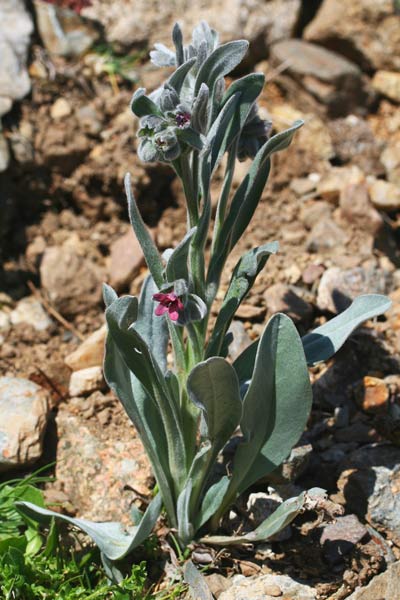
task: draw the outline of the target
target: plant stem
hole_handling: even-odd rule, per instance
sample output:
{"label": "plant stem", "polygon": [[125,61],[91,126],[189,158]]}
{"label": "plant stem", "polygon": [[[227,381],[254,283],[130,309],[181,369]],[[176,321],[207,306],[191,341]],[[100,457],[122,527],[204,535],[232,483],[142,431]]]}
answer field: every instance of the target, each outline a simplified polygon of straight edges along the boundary
{"label": "plant stem", "polygon": [[197,190],[194,189],[194,183],[189,158],[187,154],[183,154],[180,158],[180,174],[186,198],[188,217],[188,224],[190,229],[197,224],[199,216],[198,211],[198,203]]}

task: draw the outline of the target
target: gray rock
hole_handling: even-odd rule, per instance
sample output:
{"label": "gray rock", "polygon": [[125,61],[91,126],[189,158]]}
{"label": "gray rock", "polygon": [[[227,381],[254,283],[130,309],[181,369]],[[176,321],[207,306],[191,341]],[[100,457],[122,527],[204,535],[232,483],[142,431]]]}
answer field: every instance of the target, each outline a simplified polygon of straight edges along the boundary
{"label": "gray rock", "polygon": [[302,40],[292,39],[281,41],[271,47],[272,62],[277,65],[287,64],[287,73],[296,80],[299,86],[325,106],[329,114],[333,117],[343,116],[353,111],[358,107],[365,105],[371,91],[367,89],[360,69],[353,63],[338,54]]}
{"label": "gray rock", "polygon": [[48,392],[36,384],[26,379],[10,377],[0,377],[0,471],[7,471],[19,467],[24,467],[33,463],[41,457],[42,451],[42,442],[47,422],[49,401],[49,396]]}
{"label": "gray rock", "polygon": [[78,314],[97,304],[101,298],[101,276],[95,264],[77,252],[71,246],[65,245],[61,247],[55,246],[46,248],[40,267],[40,272],[42,285],[48,293],[51,301],[60,312],[65,315],[73,315]]}
{"label": "gray rock", "polygon": [[383,573],[374,577],[366,587],[361,588],[357,588],[355,592],[348,597],[347,600],[399,600],[400,580],[400,561],[399,561],[387,567],[389,568]]}
{"label": "gray rock", "polygon": [[368,530],[358,519],[356,515],[348,515],[337,518],[333,523],[327,524],[324,528],[321,535],[320,542],[323,547],[324,554],[328,561],[332,564],[340,563],[345,555],[352,551],[355,545],[368,535]]}
{"label": "gray rock", "polygon": [[72,57],[78,57],[87,51],[99,37],[99,32],[95,23],[79,15],[74,11],[51,4],[43,0],[35,0],[34,4],[38,29],[43,42],[46,48],[50,53],[57,56]]}
{"label": "gray rock", "polygon": [[[278,575],[270,574],[245,578],[247,577],[236,576],[233,581],[233,585],[219,596],[219,600],[272,600],[277,597],[275,591],[278,587],[281,592],[281,597],[287,600],[315,600],[317,596],[317,592],[309,586],[298,582],[286,575]],[[267,590],[273,590],[274,595],[269,594]]]}
{"label": "gray rock", "polygon": [[304,32],[305,39],[322,44],[354,60],[363,68],[369,71],[379,69],[400,70],[400,37],[399,16],[396,12],[394,0],[359,0],[355,2],[344,2],[340,0],[324,0],[316,16],[306,28]]}
{"label": "gray rock", "polygon": [[12,101],[22,99],[30,90],[30,79],[26,68],[27,54],[33,27],[33,23],[30,15],[26,10],[23,0],[2,0],[0,7],[0,54],[1,58],[0,65],[0,117],[10,109]]}
{"label": "gray rock", "polygon": [[34,296],[30,296],[19,301],[15,309],[11,312],[10,317],[11,323],[14,325],[21,323],[32,325],[37,331],[43,331],[47,329],[52,325],[52,321],[44,309],[41,303]]}
{"label": "gray rock", "polygon": [[353,452],[342,466],[342,471],[337,484],[338,488],[344,499],[347,509],[355,513],[361,518],[365,519],[380,531],[384,531],[387,536],[398,544],[400,543],[400,448],[387,444],[365,446]]}
{"label": "gray rock", "polygon": [[273,485],[280,484],[286,484],[295,482],[297,478],[305,472],[309,463],[313,450],[312,444],[302,444],[292,449],[288,458],[284,460],[282,464],[274,471],[266,477],[266,481]]}
{"label": "gray rock", "polygon": [[307,239],[307,249],[309,252],[322,253],[330,251],[344,246],[349,240],[349,235],[330,218],[326,218],[316,223],[311,230]]}
{"label": "gray rock", "polygon": [[352,269],[343,270],[338,267],[331,267],[325,271],[319,284],[317,299],[317,304],[320,310],[327,311],[334,313],[340,312],[349,306],[351,302],[359,295],[369,293],[379,293],[383,294],[386,292],[388,283],[386,273],[379,269],[373,268],[356,267]]}

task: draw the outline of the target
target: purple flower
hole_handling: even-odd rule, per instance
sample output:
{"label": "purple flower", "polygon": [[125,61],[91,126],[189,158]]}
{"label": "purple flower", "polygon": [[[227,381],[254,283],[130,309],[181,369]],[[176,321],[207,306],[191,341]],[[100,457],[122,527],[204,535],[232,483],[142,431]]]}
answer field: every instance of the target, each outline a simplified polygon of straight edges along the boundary
{"label": "purple flower", "polygon": [[157,293],[153,295],[153,300],[158,301],[159,303],[155,310],[155,315],[160,316],[168,312],[168,315],[172,321],[177,321],[184,309],[184,305],[180,299],[175,293],[171,292],[172,293]]}

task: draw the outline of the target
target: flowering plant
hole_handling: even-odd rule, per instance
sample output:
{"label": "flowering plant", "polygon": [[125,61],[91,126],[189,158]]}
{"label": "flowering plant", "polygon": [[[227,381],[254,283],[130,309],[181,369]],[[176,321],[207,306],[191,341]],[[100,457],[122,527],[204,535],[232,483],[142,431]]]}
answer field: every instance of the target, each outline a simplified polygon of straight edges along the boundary
{"label": "flowering plant", "polygon": [[[320,491],[305,492],[282,503],[274,514],[252,532],[242,536],[216,535],[224,515],[240,494],[281,465],[303,432],[311,409],[312,393],[307,366],[329,359],[361,321],[382,313],[391,303],[382,295],[359,296],[346,311],[301,339],[290,317],[278,313],[269,320],[260,339],[251,344],[232,364],[227,358],[232,336],[229,330],[234,315],[271,255],[279,250],[276,242],[264,244],[245,253],[237,263],[214,323],[210,318],[226,260],[243,235],[259,203],[270,170],[271,154],[286,148],[303,122],[297,120],[291,128],[270,137],[271,125],[260,118],[256,103],[265,82],[260,72],[244,76],[226,88],[224,77],[242,61],[249,44],[242,40],[219,45],[217,33],[204,22],[194,29],[192,43],[184,47],[180,27],[173,27],[174,52],[159,43],[150,55],[155,65],[176,67],[165,84],[148,96],[142,88],[134,93],[131,109],[140,120],[138,153],[142,160],[168,162],[182,181],[187,207],[187,233],[180,243],[161,257],[144,224],[132,193],[129,174],[125,181],[132,226],[141,245],[149,270],[139,298],[128,296],[119,297],[107,284],[104,289],[108,330],[104,371],[109,387],[116,393],[137,429],[154,470],[158,491],[144,515],[136,518],[135,528],[125,533],[118,523],[95,523],[74,519],[25,503],[20,508],[32,515],[65,519],[87,532],[99,546],[106,561],[119,561],[150,534],[162,507],[182,546],[198,538],[209,543],[226,545],[266,540],[288,524]],[[217,476],[216,464],[233,433],[239,437],[234,458],[225,475]],[[212,220],[210,181],[226,155],[226,166],[214,220]],[[253,159],[245,177],[233,195],[231,189],[236,160]],[[211,241],[209,254],[205,254],[210,232]],[[167,359],[170,348],[173,362]]]}

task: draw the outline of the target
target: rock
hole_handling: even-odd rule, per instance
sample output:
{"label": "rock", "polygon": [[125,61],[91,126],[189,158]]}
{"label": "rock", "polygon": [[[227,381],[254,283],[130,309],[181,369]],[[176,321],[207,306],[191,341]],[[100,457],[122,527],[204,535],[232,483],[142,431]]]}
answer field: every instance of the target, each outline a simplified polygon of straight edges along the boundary
{"label": "rock", "polygon": [[389,143],[381,155],[381,161],[385,168],[387,175],[387,177],[390,182],[400,186],[400,141],[393,140],[395,141]]}
{"label": "rock", "polygon": [[214,597],[218,599],[224,591],[226,591],[231,585],[231,580],[218,573],[213,573],[209,575],[205,575],[206,582],[210,590]]}
{"label": "rock", "polygon": [[70,57],[77,57],[85,53],[99,38],[99,32],[96,24],[90,20],[83,17],[76,12],[67,8],[50,4],[44,0],[34,0],[34,3],[37,25],[42,41],[49,53],[57,56]]}
{"label": "rock", "polygon": [[44,309],[41,303],[34,296],[30,296],[19,301],[16,308],[11,312],[10,317],[11,322],[14,326],[19,323],[23,323],[28,324],[38,331],[43,331],[47,329],[52,325],[52,321]]}
{"label": "rock", "polygon": [[266,310],[264,306],[256,306],[245,302],[240,305],[236,311],[235,316],[240,319],[249,320],[262,318],[265,314]]}
{"label": "rock", "polygon": [[303,282],[307,285],[311,285],[315,283],[323,274],[325,269],[323,265],[319,264],[309,264],[304,270],[302,274],[302,278]]}
{"label": "rock", "polygon": [[100,366],[103,364],[105,342],[107,329],[106,325],[103,326],[90,335],[87,339],[83,341],[77,349],[65,358],[65,362],[72,371],[77,371],[91,367]]}
{"label": "rock", "polygon": [[365,181],[364,173],[356,166],[346,166],[344,167],[332,167],[328,174],[323,176],[317,186],[317,191],[319,196],[333,204],[337,204],[341,191],[347,186],[361,183]]}
{"label": "rock", "polygon": [[342,496],[346,505],[346,509],[355,513],[361,518],[365,519],[380,531],[384,531],[386,535],[398,545],[400,541],[400,448],[387,444],[372,444],[361,448],[353,452],[342,466],[342,470],[337,485],[339,492]]}
{"label": "rock", "polygon": [[45,249],[40,267],[41,284],[49,295],[51,301],[54,305],[63,315],[70,316],[81,313],[98,304],[101,299],[101,275],[94,264],[68,245],[49,247]]}
{"label": "rock", "polygon": [[[56,487],[64,492],[79,512],[79,516],[97,521],[114,520],[132,524],[129,517],[130,507],[133,498],[132,492],[124,492],[124,486],[132,486],[142,494],[149,494],[153,482],[149,464],[141,443],[124,413],[119,417],[118,434],[117,439],[104,431],[104,427],[94,426],[92,421],[87,421],[80,416],[72,415],[67,406],[61,406],[56,420],[59,439],[57,450]],[[90,397],[86,402],[92,401]]]}
{"label": "rock", "polygon": [[333,120],[328,123],[328,129],[333,149],[334,156],[341,164],[345,165],[349,163],[357,166],[366,174],[379,176],[384,173],[383,165],[380,160],[380,156],[382,149],[382,143],[378,140],[367,121],[353,114],[346,117]]}
{"label": "rock", "polygon": [[357,403],[361,409],[368,413],[378,413],[386,410],[388,401],[390,396],[390,392],[389,387],[383,379],[371,376],[365,376],[356,388],[355,391],[355,398]]}
{"label": "rock", "polygon": [[33,28],[33,22],[25,7],[23,0],[2,0],[0,7],[0,54],[1,58],[0,67],[0,117],[9,111],[13,101],[22,99],[30,90],[30,81],[26,66],[28,49]]}
{"label": "rock", "polygon": [[[369,198],[368,187],[366,183],[361,183],[357,184],[351,184],[345,187],[341,190],[339,203],[341,215],[345,220],[353,224],[358,228],[367,232],[375,236],[383,229],[384,223],[382,217],[372,205]],[[400,191],[399,196],[400,199]]]}
{"label": "rock", "polygon": [[325,107],[330,116],[337,117],[345,115],[366,103],[368,95],[361,71],[356,65],[340,55],[303,40],[295,39],[287,39],[274,44],[271,49],[272,62],[277,65],[288,64],[286,72],[295,79],[298,85]]}
{"label": "rock", "polygon": [[301,298],[296,292],[294,286],[289,286],[283,283],[277,283],[269,287],[264,294],[264,297],[269,314],[274,314],[278,312],[282,312],[288,315],[295,321],[307,321],[311,319],[313,315],[313,309],[312,305]]}
{"label": "rock", "polygon": [[355,592],[348,597],[347,600],[398,600],[398,596],[400,587],[400,561],[396,562],[396,563],[389,565],[386,571],[374,577],[365,588],[357,588]]}
{"label": "rock", "polygon": [[233,361],[251,344],[251,339],[245,328],[244,324],[238,320],[233,320],[230,326],[228,331],[233,334],[233,340],[229,347],[229,358]]}
{"label": "rock", "polygon": [[303,177],[301,178],[294,178],[290,183],[290,188],[297,196],[301,197],[311,193],[316,190],[316,184],[313,180],[308,177]]}
{"label": "rock", "polygon": [[233,581],[233,585],[219,596],[219,600],[271,600],[277,596],[267,594],[267,590],[272,588],[274,594],[276,594],[276,588],[280,588],[282,600],[315,600],[317,596],[317,592],[309,586],[299,582],[286,575],[279,575],[269,574],[260,576],[246,577],[235,577]]}
{"label": "rock", "polygon": [[318,308],[323,311],[327,311],[335,313],[345,310],[358,295],[369,293],[374,293],[385,294],[387,286],[387,275],[379,269],[358,267],[346,270],[342,270],[338,267],[331,267],[325,271],[321,279],[318,290],[317,301]]}
{"label": "rock", "polygon": [[0,472],[30,465],[39,459],[42,454],[42,444],[47,422],[48,415],[49,395],[47,391],[29,380],[13,377],[0,377]]}
{"label": "rock", "polygon": [[[130,284],[132,280],[144,264],[144,256],[140,245],[131,227],[124,235],[111,244],[109,264],[108,268],[110,280],[110,285],[119,291],[124,287]],[[149,230],[154,241],[155,235],[155,230]]]}
{"label": "rock", "polygon": [[377,71],[374,76],[372,82],[373,87],[382,94],[386,96],[397,103],[400,103],[400,73],[396,72],[386,71]]}
{"label": "rock", "polygon": [[400,210],[400,188],[396,184],[375,178],[369,185],[369,192],[372,204],[378,209],[382,210],[391,211]]}
{"label": "rock", "polygon": [[323,552],[329,563],[334,564],[342,562],[345,555],[352,551],[355,545],[368,535],[368,530],[358,519],[356,515],[347,515],[339,517],[332,523],[325,525],[321,534],[320,543],[323,547]]}
{"label": "rock", "polygon": [[333,158],[335,153],[328,127],[324,121],[316,115],[312,113],[306,113],[303,117],[305,121],[305,126],[301,128],[298,134],[298,140],[299,147],[306,148],[308,152],[322,161],[327,161]]}
{"label": "rock", "polygon": [[349,241],[349,237],[346,232],[342,229],[330,218],[326,218],[316,223],[310,232],[307,240],[306,247],[309,252],[318,253],[323,253],[344,245]]}
{"label": "rock", "polygon": [[62,119],[70,115],[72,111],[71,107],[68,101],[64,97],[59,97],[50,108],[50,114],[52,119],[57,120]]}
{"label": "rock", "polygon": [[[250,58],[252,62],[265,58],[266,50],[271,43],[292,36],[300,14],[301,0],[267,0],[241,0],[233,3],[229,0],[223,0],[216,6],[213,0],[204,0],[200,3],[189,3],[181,15],[181,22],[184,32],[185,43],[189,43],[192,29],[203,19],[217,30],[223,43],[233,39],[243,38],[250,41]],[[176,6],[168,2],[160,3],[155,0],[114,0],[112,5],[95,1],[92,6],[82,12],[87,16],[98,20],[103,24],[108,41],[120,47],[126,48],[139,44],[150,47],[156,42],[162,42],[171,47],[171,30],[177,18]],[[222,13],[225,19],[220,19]]]}
{"label": "rock", "polygon": [[9,147],[7,140],[4,136],[0,126],[0,173],[4,172],[8,168],[10,160],[10,156]]}
{"label": "rock", "polygon": [[307,229],[311,229],[317,224],[325,219],[329,219],[332,213],[332,207],[329,203],[322,200],[317,201],[309,201],[301,206],[300,217],[301,220]]}
{"label": "rock", "polygon": [[72,372],[69,387],[69,393],[71,397],[84,396],[89,394],[104,387],[104,380],[102,366],[94,366]]}
{"label": "rock", "polygon": [[102,130],[103,126],[102,122],[101,117],[94,107],[90,105],[86,105],[79,108],[76,112],[77,118],[85,131],[91,135],[97,136]]}
{"label": "rock", "polygon": [[266,476],[265,480],[272,485],[279,485],[293,483],[305,472],[309,464],[312,455],[313,449],[311,444],[302,444],[293,448],[290,454],[276,470]]}
{"label": "rock", "polygon": [[324,0],[316,16],[306,28],[304,32],[305,39],[321,44],[349,57],[367,71],[379,69],[400,70],[400,38],[399,17],[396,13],[392,0],[362,0],[350,3],[339,0]]}

